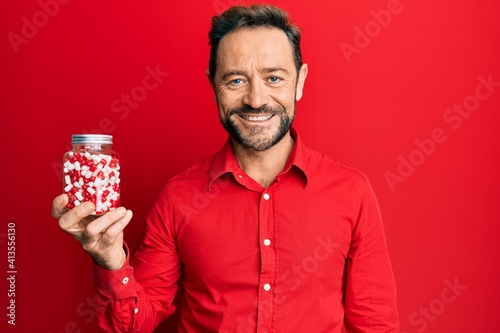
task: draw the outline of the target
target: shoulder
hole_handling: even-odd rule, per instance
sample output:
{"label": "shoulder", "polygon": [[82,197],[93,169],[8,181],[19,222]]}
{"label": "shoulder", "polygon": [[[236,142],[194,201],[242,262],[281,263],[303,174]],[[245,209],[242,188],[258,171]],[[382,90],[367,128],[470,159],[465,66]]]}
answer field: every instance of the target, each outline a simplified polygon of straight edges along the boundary
{"label": "shoulder", "polygon": [[213,155],[190,166],[181,172],[168,179],[162,186],[160,190],[157,194],[153,206],[162,211],[168,207],[184,202],[187,202],[197,195],[197,193],[203,192],[207,185],[213,160],[215,155]]}
{"label": "shoulder", "polygon": [[358,210],[364,202],[376,202],[376,197],[369,179],[365,173],[347,164],[328,156],[314,150],[308,149],[307,153],[309,156],[307,165],[309,185],[311,185],[311,189],[319,191],[327,196],[332,195],[342,201],[350,202],[352,208]]}
{"label": "shoulder", "polygon": [[211,170],[215,156],[215,154],[198,162],[190,166],[183,171],[177,174],[166,181],[165,186],[167,188],[175,188],[201,182],[206,182],[209,178]]}
{"label": "shoulder", "polygon": [[347,164],[310,148],[304,147],[304,156],[306,157],[307,165],[307,172],[313,176],[318,178],[327,176],[329,179],[332,178],[337,181],[346,180],[368,184],[368,178],[363,172]]}

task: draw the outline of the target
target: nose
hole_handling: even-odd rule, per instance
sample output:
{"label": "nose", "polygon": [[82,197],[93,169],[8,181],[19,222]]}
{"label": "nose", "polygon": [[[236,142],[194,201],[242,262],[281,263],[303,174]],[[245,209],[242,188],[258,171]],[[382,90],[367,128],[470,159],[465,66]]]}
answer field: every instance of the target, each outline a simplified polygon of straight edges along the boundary
{"label": "nose", "polygon": [[263,83],[254,81],[249,84],[247,89],[248,89],[243,99],[243,103],[255,109],[267,105],[269,101],[269,98],[266,87]]}

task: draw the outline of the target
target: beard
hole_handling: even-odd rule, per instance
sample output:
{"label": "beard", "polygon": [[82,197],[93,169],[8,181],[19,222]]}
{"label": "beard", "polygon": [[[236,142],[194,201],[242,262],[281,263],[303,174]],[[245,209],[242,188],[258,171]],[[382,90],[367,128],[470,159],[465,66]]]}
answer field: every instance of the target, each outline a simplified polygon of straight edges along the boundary
{"label": "beard", "polygon": [[[255,109],[247,105],[237,109],[230,109],[225,116],[220,118],[221,123],[232,139],[233,139],[244,148],[259,151],[264,151],[269,149],[282,140],[289,131],[294,120],[295,106],[291,116],[287,113],[284,107],[280,106],[276,108],[273,108],[265,106]],[[249,129],[250,131],[249,135],[245,136],[240,129],[232,119],[233,114],[234,115],[238,116],[242,114],[251,115],[270,114],[274,117],[280,117],[280,123],[277,130],[270,135],[265,135],[265,131],[269,129],[261,126],[254,126]]]}

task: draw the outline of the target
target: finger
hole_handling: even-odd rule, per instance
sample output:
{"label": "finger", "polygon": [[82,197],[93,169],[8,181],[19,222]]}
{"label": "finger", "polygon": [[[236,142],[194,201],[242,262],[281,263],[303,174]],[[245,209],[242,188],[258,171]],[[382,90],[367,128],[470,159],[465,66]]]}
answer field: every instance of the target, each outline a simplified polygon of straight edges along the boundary
{"label": "finger", "polygon": [[102,240],[105,244],[109,244],[114,243],[119,236],[123,231],[130,221],[133,215],[131,210],[127,210],[125,215],[120,219],[107,228],[103,235],[102,236]]}
{"label": "finger", "polygon": [[127,211],[124,207],[119,207],[119,208],[112,210],[101,217],[88,224],[86,228],[85,242],[93,242],[100,238],[102,233],[112,225],[121,219],[126,215]]}
{"label": "finger", "polygon": [[63,215],[65,206],[66,206],[69,200],[67,195],[66,194],[62,194],[58,196],[53,200],[52,209],[52,216],[57,219],[58,219]]}
{"label": "finger", "polygon": [[70,210],[66,213],[61,216],[59,220],[59,225],[63,230],[67,231],[77,224],[83,219],[88,216],[94,211],[95,207],[92,202],[84,202],[84,203]]}

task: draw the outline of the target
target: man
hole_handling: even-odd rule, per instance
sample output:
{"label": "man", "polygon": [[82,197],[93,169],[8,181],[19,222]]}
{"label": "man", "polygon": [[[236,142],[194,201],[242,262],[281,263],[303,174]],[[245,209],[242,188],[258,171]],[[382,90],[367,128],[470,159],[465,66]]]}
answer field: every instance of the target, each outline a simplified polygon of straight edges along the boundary
{"label": "man", "polygon": [[[123,231],[133,215],[122,206],[91,222],[88,216],[94,205],[87,203],[65,212],[66,195],[54,199],[53,212],[63,230],[75,236],[95,262],[95,282],[100,310],[98,314],[101,326],[110,332],[150,332],[175,309],[173,303],[178,287],[182,289],[179,313],[179,332],[340,332],[343,322],[349,332],[399,332],[395,296],[395,286],[377,203],[368,181],[364,175],[305,147],[298,134],[291,126],[295,113],[295,103],[301,99],[308,68],[301,59],[299,30],[289,23],[286,13],[274,7],[257,5],[250,7],[233,7],[213,19],[210,34],[211,50],[208,77],[217,101],[220,120],[231,137],[218,153],[168,181],[149,214],[142,240],[133,258],[129,260],[129,250],[123,242]],[[201,207],[193,205],[192,194],[202,192],[208,201]]]}

